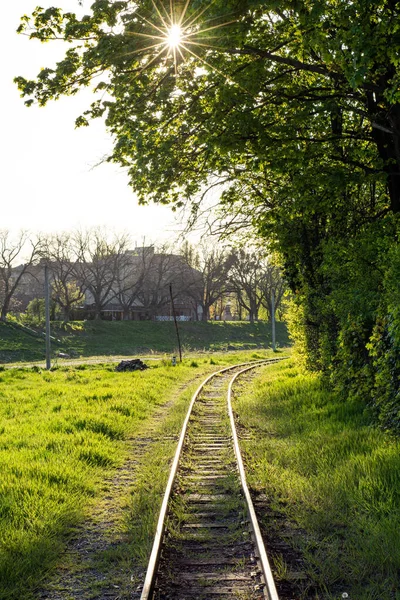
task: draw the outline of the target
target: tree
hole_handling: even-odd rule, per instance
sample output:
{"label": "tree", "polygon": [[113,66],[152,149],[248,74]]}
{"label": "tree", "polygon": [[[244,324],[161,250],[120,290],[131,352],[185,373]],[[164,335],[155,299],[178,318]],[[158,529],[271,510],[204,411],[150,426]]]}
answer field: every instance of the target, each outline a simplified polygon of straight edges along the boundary
{"label": "tree", "polygon": [[148,258],[150,254],[154,252],[153,248],[143,246],[135,251],[126,251],[124,259],[118,260],[116,278],[114,287],[116,296],[123,310],[123,316],[124,320],[129,320],[132,308],[136,305],[139,300],[146,274]]}
{"label": "tree", "polygon": [[44,41],[61,38],[72,44],[64,59],[55,67],[42,70],[35,82],[17,76],[16,80],[29,105],[36,100],[42,105],[59,95],[74,93],[93,79],[104,76],[95,89],[102,93],[106,89],[111,98],[97,99],[87,113],[78,120],[78,125],[86,125],[88,118],[105,115],[116,142],[112,159],[129,168],[132,185],[142,198],[173,199],[177,201],[199,189],[212,172],[229,173],[232,180],[239,165],[266,173],[262,160],[268,157],[275,169],[283,160],[296,161],[295,154],[306,155],[310,148],[324,149],[345,171],[350,165],[364,174],[376,169],[387,183],[391,209],[397,213],[400,208],[400,159],[397,146],[400,112],[397,22],[400,10],[396,1],[336,3],[320,0],[309,4],[286,1],[278,3],[255,0],[217,0],[199,14],[197,1],[175,3],[170,19],[183,25],[181,46],[171,50],[168,37],[168,18],[165,3],[142,0],[132,5],[123,1],[98,0],[82,20],[57,8],[36,9],[31,20],[24,16],[19,31]]}
{"label": "tree", "polygon": [[187,293],[193,299],[195,306],[201,306],[201,319],[207,321],[210,317],[210,308],[225,294],[229,291],[228,280],[228,276],[232,261],[232,258],[227,250],[208,243],[204,241],[197,246],[197,252],[187,243],[182,250],[184,259],[187,265],[192,268],[190,284]]}
{"label": "tree", "polygon": [[[141,201],[174,202],[176,206],[191,200],[194,213],[206,188],[221,184],[223,220],[232,226],[249,225],[281,255],[285,276],[302,311],[309,366],[326,369],[340,389],[375,397],[385,360],[399,361],[400,323],[393,305],[393,283],[397,270],[400,200],[400,39],[398,35],[400,4],[394,0],[336,2],[317,0],[310,2],[243,0],[217,0],[202,8],[197,0],[176,3],[170,19],[183,25],[181,46],[169,47],[164,19],[170,8],[163,1],[139,0],[135,4],[99,0],[93,4],[91,14],[82,19],[54,8],[36,11],[31,22],[26,16],[20,30],[43,40],[61,37],[73,45],[56,69],[44,69],[34,82],[18,77],[17,83],[28,104],[37,101],[43,106],[48,100],[72,93],[98,76],[97,90],[108,95],[98,98],[77,123],[85,126],[91,118],[104,116],[116,143],[110,159],[124,166]],[[395,406],[399,385],[394,383],[388,393]]]}
{"label": "tree", "polygon": [[74,267],[75,275],[80,287],[87,294],[86,303],[93,305],[95,319],[101,319],[101,313],[107,304],[115,298],[115,286],[122,260],[125,265],[126,257],[125,253],[128,248],[128,238],[124,235],[119,236],[115,235],[111,239],[107,239],[106,233],[100,229],[93,229],[85,232],[75,232],[73,241],[76,258]]}
{"label": "tree", "polygon": [[262,289],[264,273],[260,256],[252,252],[241,249],[234,251],[232,265],[230,270],[229,279],[230,284],[236,295],[239,305],[247,311],[251,322],[258,319],[259,310],[262,305]]}
{"label": "tree", "polygon": [[279,269],[271,264],[263,251],[255,248],[247,250],[243,248],[234,249],[232,253],[233,257],[232,264],[229,275],[229,281],[231,288],[235,293],[238,305],[248,313],[251,322],[259,319],[259,312],[261,307],[266,308],[270,317],[272,314],[272,293],[274,297],[275,309],[278,310],[282,300],[286,287],[281,275]]}
{"label": "tree", "polygon": [[272,317],[272,295],[274,300],[275,311],[282,313],[281,309],[284,296],[288,286],[282,276],[280,268],[268,262],[264,266],[263,277],[261,282],[262,298],[262,304],[268,312],[270,320]]}
{"label": "tree", "polygon": [[69,321],[73,308],[80,304],[84,298],[84,291],[81,285],[77,282],[76,275],[77,271],[76,258],[74,254],[72,242],[72,234],[64,232],[52,235],[45,240],[45,246],[43,251],[43,255],[49,266],[51,275],[52,299],[62,309],[64,321]]}
{"label": "tree", "polygon": [[170,314],[171,306],[170,284],[172,287],[172,297],[175,302],[184,301],[192,288],[193,284],[191,271],[179,254],[174,253],[168,245],[164,245],[157,249],[153,248],[143,248],[139,249],[138,253],[143,265],[144,276],[138,296],[142,305],[149,315],[155,315],[163,310]]}
{"label": "tree", "polygon": [[[29,273],[29,269],[39,260],[42,244],[40,237],[33,239],[29,238],[27,232],[22,232],[14,239],[11,238],[9,231],[4,229],[0,231],[0,320],[4,322],[7,318],[11,302],[24,276]],[[24,263],[15,268],[15,263],[22,255],[24,258]]]}

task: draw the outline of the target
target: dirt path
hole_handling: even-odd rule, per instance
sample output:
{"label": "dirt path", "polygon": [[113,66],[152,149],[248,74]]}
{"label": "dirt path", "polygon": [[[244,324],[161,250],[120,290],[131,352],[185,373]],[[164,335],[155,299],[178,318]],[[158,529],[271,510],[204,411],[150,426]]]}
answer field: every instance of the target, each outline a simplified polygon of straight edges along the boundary
{"label": "dirt path", "polygon": [[144,568],[127,558],[127,548],[129,541],[126,531],[126,523],[130,508],[130,493],[142,461],[153,445],[161,439],[162,425],[177,397],[198,378],[197,377],[177,390],[173,399],[156,411],[141,433],[141,437],[132,437],[127,440],[128,448],[128,457],[122,466],[114,473],[113,477],[104,481],[102,498],[92,507],[90,517],[75,529],[57,568],[44,583],[41,589],[36,592],[35,597],[39,600],[131,600],[141,597],[139,590],[145,575]]}
{"label": "dirt path", "polygon": [[64,554],[61,564],[43,588],[37,595],[38,599],[58,600],[87,599],[119,599],[132,597],[133,583],[141,574],[133,564],[130,570],[127,565],[121,566],[105,560],[107,554],[116,552],[119,546],[124,545],[127,541],[123,531],[123,520],[127,505],[129,490],[134,482],[137,467],[148,446],[152,445],[152,440],[129,439],[130,457],[111,479],[104,481],[104,494],[100,502],[93,507],[91,517],[76,528]]}

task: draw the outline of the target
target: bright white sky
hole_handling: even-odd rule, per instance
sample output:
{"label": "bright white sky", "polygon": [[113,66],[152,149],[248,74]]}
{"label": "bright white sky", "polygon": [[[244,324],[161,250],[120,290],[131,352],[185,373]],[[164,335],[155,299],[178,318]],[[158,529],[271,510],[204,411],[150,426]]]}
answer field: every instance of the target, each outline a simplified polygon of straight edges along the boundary
{"label": "bright white sky", "polygon": [[159,206],[139,207],[136,199],[129,187],[127,177],[117,165],[104,165],[91,169],[111,148],[111,139],[100,119],[86,128],[74,129],[74,119],[86,109],[94,97],[88,90],[75,97],[67,97],[43,107],[25,107],[13,79],[16,75],[34,78],[42,66],[51,66],[63,56],[62,41],[44,44],[15,33],[23,14],[30,14],[38,4],[43,7],[56,6],[79,13],[90,6],[92,0],[84,0],[84,9],[80,8],[77,0],[11,0],[2,4],[3,21],[0,48],[2,58],[1,75],[1,157],[0,196],[2,205],[0,227],[15,232],[21,229],[46,232],[59,231],[78,227],[105,226],[117,231],[128,231],[139,244],[145,236],[147,242],[171,240],[181,227],[175,222],[171,208]]}

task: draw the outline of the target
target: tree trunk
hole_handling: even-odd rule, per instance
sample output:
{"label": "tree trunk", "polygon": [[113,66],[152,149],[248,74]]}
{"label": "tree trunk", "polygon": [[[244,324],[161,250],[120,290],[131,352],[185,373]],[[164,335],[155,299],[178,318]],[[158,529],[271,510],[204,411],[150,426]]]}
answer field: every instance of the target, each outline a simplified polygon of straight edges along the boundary
{"label": "tree trunk", "polygon": [[257,305],[254,305],[253,309],[252,310],[254,316],[254,320],[257,321],[259,320],[258,315],[258,309]]}
{"label": "tree trunk", "polygon": [[10,300],[11,299],[6,297],[1,308],[0,319],[1,322],[6,322],[7,318],[7,315],[9,311]]}
{"label": "tree trunk", "polygon": [[371,121],[373,123],[371,134],[377,148],[380,157],[384,162],[384,170],[387,176],[387,182],[391,207],[394,214],[400,212],[400,141],[397,133],[400,127],[400,104],[394,105],[385,110],[378,108],[380,98],[376,98],[373,93],[367,93],[368,107]]}
{"label": "tree trunk", "polygon": [[242,307],[238,302],[238,320],[241,321],[243,320]]}

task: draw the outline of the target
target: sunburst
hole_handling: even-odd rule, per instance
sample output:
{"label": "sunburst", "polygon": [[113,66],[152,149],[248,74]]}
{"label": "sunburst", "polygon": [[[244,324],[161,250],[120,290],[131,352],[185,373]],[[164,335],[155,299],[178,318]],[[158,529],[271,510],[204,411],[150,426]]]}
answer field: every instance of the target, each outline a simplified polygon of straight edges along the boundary
{"label": "sunburst", "polygon": [[211,65],[196,51],[196,47],[200,49],[219,50],[223,49],[208,42],[216,38],[209,34],[238,21],[235,19],[213,25],[217,19],[216,17],[208,19],[204,17],[216,0],[211,0],[205,7],[198,9],[192,15],[187,16],[191,0],[170,0],[168,9],[166,0],[151,0],[154,10],[152,19],[142,16],[139,10],[135,11],[135,18],[145,26],[146,32],[130,31],[129,35],[137,36],[149,40],[149,45],[128,53],[123,56],[148,53],[147,59],[140,70],[139,74],[155,62],[164,58],[165,61],[173,61],[175,74],[178,75],[178,67],[180,62],[184,62],[187,57],[195,57],[209,68],[218,71],[215,67]]}
{"label": "sunburst", "polygon": [[183,31],[180,25],[176,23],[175,23],[168,29],[167,34],[167,41],[168,45],[172,48],[176,48],[180,46],[180,45],[183,41]]}

